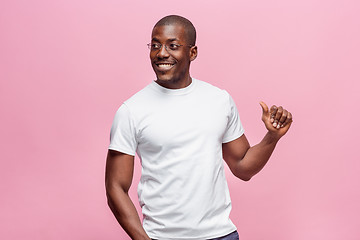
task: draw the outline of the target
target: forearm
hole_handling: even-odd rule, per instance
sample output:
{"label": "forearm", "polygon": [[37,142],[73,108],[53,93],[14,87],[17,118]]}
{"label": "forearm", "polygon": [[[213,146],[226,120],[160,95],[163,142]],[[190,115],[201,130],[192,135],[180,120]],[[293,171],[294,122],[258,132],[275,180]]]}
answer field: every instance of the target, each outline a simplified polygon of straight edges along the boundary
{"label": "forearm", "polygon": [[244,180],[249,180],[256,174],[265,166],[274,150],[277,143],[279,139],[268,132],[265,136],[260,143],[249,148],[243,158],[237,160],[237,165],[235,169],[234,174],[238,177]]}
{"label": "forearm", "polygon": [[127,193],[117,187],[107,187],[107,192],[108,204],[114,215],[119,223],[122,227],[133,240],[150,240],[142,226],[141,222],[134,205]]}

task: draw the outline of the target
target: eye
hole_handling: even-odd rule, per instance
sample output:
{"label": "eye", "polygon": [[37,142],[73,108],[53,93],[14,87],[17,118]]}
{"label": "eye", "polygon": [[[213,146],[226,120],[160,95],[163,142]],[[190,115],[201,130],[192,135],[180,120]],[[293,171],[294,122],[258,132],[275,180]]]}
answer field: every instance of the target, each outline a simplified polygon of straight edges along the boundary
{"label": "eye", "polygon": [[151,49],[152,49],[156,50],[161,48],[161,44],[157,43],[152,43],[151,45]]}
{"label": "eye", "polygon": [[176,50],[181,46],[179,44],[171,43],[170,45],[169,43],[169,48],[172,50]]}

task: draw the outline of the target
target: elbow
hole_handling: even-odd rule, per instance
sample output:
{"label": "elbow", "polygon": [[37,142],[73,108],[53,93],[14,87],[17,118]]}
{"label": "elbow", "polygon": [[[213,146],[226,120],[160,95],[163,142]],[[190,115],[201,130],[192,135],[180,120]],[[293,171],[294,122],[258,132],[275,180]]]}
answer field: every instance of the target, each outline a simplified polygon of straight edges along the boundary
{"label": "elbow", "polygon": [[107,203],[110,208],[112,208],[112,203],[111,205],[112,201],[112,197],[113,193],[111,190],[111,187],[110,189],[106,184],[106,193]]}
{"label": "elbow", "polygon": [[111,197],[110,199],[108,195],[107,197],[107,204],[109,208],[113,211],[114,210],[113,205],[111,199]]}
{"label": "elbow", "polygon": [[244,168],[239,169],[239,168],[235,170],[237,171],[232,171],[235,176],[240,179],[247,182],[248,181],[250,181],[252,177],[257,173],[255,172],[251,169],[246,168],[242,167]]}
{"label": "elbow", "polygon": [[251,173],[248,173],[244,171],[234,171],[233,169],[229,169],[232,171],[233,175],[240,179],[241,180],[246,181],[246,182],[250,180],[253,176]]}
{"label": "elbow", "polygon": [[251,180],[251,178],[255,175],[250,172],[244,171],[240,171],[242,172],[238,172],[237,174],[234,174],[236,177],[244,181],[246,181],[246,182]]}
{"label": "elbow", "polygon": [[247,178],[243,178],[240,180],[246,181],[246,182],[251,180],[251,177],[245,177]]}
{"label": "elbow", "polygon": [[106,194],[108,206],[109,205],[111,209],[111,206],[112,200],[116,198],[116,197],[122,189],[118,186],[112,182],[108,182],[108,180],[105,185]]}
{"label": "elbow", "polygon": [[246,182],[251,180],[252,176],[239,176],[238,178],[244,181],[246,181]]}
{"label": "elbow", "polygon": [[112,186],[106,186],[106,194],[107,204],[109,208],[110,208],[112,212],[114,212],[116,211],[115,204],[117,197],[118,193],[117,189]]}
{"label": "elbow", "polygon": [[114,200],[118,199],[125,195],[128,195],[129,187],[130,186],[124,186],[118,182],[116,181],[106,181],[105,185],[106,195],[109,207],[114,201]]}
{"label": "elbow", "polygon": [[110,183],[106,181],[105,186],[105,191],[107,199],[109,200],[110,196],[111,198],[112,193],[112,189],[113,189],[111,185],[112,184],[108,184]]}
{"label": "elbow", "polygon": [[114,179],[107,178],[105,181],[105,186],[106,194],[108,195],[119,194],[119,192],[125,193],[127,194],[130,188],[131,182],[124,182]]}

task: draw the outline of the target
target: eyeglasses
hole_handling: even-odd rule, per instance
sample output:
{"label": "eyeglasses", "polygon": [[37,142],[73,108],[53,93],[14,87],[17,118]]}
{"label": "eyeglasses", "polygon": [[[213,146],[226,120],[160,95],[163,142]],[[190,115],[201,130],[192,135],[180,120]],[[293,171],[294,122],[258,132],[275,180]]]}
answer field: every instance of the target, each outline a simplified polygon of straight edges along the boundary
{"label": "eyeglasses", "polygon": [[[181,46],[185,46],[192,47],[192,45],[184,45],[172,43],[169,43],[164,45],[166,50],[169,51],[174,51],[178,50]],[[163,45],[159,43],[151,43],[147,44],[148,48],[152,51],[157,51],[161,49]]]}

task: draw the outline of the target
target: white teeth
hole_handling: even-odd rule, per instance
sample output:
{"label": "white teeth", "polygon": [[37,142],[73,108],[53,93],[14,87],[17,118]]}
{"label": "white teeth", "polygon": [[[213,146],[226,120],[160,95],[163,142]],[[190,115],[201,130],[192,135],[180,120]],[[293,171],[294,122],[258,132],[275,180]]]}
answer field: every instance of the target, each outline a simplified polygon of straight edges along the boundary
{"label": "white teeth", "polygon": [[163,70],[170,70],[172,68],[173,64],[163,63],[161,64],[157,64],[158,67]]}

